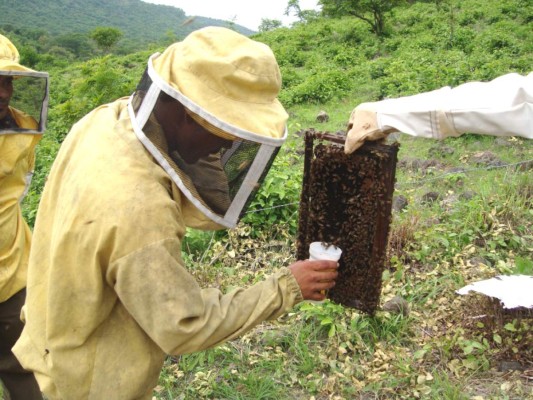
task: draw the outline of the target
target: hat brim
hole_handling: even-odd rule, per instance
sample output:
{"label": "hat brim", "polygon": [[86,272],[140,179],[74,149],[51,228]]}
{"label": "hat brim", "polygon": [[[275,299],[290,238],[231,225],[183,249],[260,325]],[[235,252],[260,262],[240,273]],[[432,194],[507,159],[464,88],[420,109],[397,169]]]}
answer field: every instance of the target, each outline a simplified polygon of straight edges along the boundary
{"label": "hat brim", "polygon": [[0,60],[0,71],[10,71],[31,72],[37,72],[37,71],[30,69],[12,61],[6,60]]}

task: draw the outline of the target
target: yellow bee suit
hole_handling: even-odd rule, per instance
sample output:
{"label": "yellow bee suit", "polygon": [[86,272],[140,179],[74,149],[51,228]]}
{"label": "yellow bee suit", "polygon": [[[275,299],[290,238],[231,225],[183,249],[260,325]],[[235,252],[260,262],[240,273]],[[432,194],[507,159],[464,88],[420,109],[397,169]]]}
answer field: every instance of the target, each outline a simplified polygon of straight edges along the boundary
{"label": "yellow bee suit", "polygon": [[[35,162],[34,149],[42,135],[13,133],[0,135],[0,302],[4,302],[26,286],[26,276],[31,237],[31,231],[22,216],[20,202],[29,184],[29,177],[33,171]],[[28,115],[10,107],[11,114],[20,128],[33,129],[37,127],[36,121]]]}
{"label": "yellow bee suit", "polygon": [[27,302],[24,310],[26,326],[13,351],[25,368],[33,371],[45,395],[52,399],[150,399],[166,354],[185,354],[208,348],[241,335],[262,321],[278,317],[303,298],[298,285],[288,268],[281,268],[278,273],[247,289],[237,289],[225,295],[215,288],[202,289],[188,272],[181,257],[181,243],[186,227],[202,221],[199,215],[134,135],[124,98],[94,110],[74,126],[64,142],[51,171],[41,201],[34,232],[34,242],[30,258]]}

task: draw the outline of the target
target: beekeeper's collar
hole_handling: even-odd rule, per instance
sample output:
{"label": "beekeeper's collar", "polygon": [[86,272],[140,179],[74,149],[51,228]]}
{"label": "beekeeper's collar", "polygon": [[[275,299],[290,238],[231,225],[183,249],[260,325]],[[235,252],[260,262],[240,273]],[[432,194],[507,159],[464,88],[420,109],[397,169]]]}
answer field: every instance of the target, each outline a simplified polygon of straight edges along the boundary
{"label": "beekeeper's collar", "polygon": [[[192,203],[207,216],[215,222],[226,227],[234,227],[259,187],[281,145],[285,141],[287,113],[277,99],[281,84],[279,68],[272,52],[268,46],[252,40],[229,29],[210,27],[192,33],[182,41],[171,46],[162,54],[155,54],[149,59],[146,71],[137,90],[130,99],[129,111],[135,133],[139,139]],[[183,105],[194,120],[212,134],[225,139],[230,139],[229,144],[193,162],[185,162],[183,153],[168,154],[157,138],[162,136],[154,133],[159,129],[154,113],[162,95],[166,94]]]}

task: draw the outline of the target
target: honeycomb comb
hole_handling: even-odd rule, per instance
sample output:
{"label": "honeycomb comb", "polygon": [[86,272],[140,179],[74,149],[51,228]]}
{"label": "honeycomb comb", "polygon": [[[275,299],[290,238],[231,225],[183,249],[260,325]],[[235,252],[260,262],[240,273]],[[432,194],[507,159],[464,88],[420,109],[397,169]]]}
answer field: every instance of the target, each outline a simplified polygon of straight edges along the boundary
{"label": "honeycomb comb", "polygon": [[397,158],[399,146],[397,143],[390,145],[368,142],[355,152],[349,155],[344,154],[344,137],[307,129],[305,133],[305,150],[303,183],[299,213],[299,228],[297,244],[297,259],[309,259],[308,247],[311,242],[320,241],[333,244],[343,249],[336,286],[329,291],[328,297],[335,302],[373,315],[378,306],[381,292],[382,274],[386,264],[386,250],[391,216]]}

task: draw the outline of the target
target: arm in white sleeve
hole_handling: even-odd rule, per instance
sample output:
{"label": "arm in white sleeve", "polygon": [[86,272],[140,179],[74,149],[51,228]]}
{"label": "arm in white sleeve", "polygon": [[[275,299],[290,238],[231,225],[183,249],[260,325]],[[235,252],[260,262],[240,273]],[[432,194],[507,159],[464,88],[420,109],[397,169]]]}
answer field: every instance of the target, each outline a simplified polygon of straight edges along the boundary
{"label": "arm in white sleeve", "polygon": [[414,136],[439,139],[451,136],[459,136],[465,132],[498,136],[519,136],[531,139],[533,135],[533,72],[525,76],[514,73],[505,75],[488,82],[471,82],[452,88],[448,87],[417,95],[371,103],[372,107],[376,112],[378,127],[383,131],[394,130]]}

